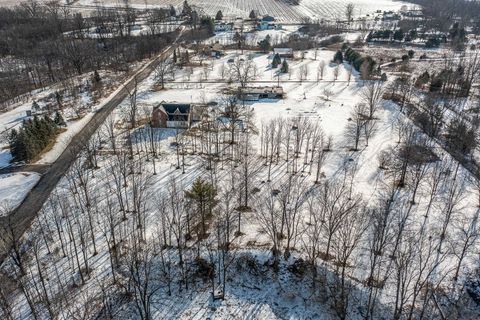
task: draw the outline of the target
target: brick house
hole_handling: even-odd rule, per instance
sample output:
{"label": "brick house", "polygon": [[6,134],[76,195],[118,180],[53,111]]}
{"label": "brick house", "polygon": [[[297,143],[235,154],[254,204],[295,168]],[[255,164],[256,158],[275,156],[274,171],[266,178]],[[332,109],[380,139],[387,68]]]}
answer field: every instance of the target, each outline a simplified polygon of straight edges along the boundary
{"label": "brick house", "polygon": [[172,103],[168,103],[162,102],[152,110],[152,126],[160,128],[181,128],[185,129],[190,128],[193,123],[200,120],[197,110],[200,106],[190,104]]}

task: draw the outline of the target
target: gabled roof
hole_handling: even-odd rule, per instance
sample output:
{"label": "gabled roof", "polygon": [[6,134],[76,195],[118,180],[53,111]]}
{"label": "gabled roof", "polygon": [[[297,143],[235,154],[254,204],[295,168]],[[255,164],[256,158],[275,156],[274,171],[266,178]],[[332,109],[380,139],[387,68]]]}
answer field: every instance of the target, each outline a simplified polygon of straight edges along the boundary
{"label": "gabled roof", "polygon": [[239,92],[240,91],[245,94],[253,94],[251,95],[258,94],[283,94],[283,87],[269,87],[265,86],[267,87],[251,87],[239,88]]}
{"label": "gabled roof", "polygon": [[291,54],[293,53],[293,49],[291,48],[275,48],[273,49],[274,53],[283,54]]}
{"label": "gabled roof", "polygon": [[190,112],[191,105],[189,104],[166,103],[161,103],[161,105],[167,114],[186,114]]}
{"label": "gabled roof", "polygon": [[275,18],[274,17],[269,15],[265,15],[264,17],[263,15],[262,21],[271,22],[275,21]]}

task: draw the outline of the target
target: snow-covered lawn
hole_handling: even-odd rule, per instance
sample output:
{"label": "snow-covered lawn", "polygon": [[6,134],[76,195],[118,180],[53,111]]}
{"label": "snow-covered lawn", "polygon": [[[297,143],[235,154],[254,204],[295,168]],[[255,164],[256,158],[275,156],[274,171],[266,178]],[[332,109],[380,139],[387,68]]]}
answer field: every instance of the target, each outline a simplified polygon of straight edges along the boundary
{"label": "snow-covered lawn", "polygon": [[37,183],[40,178],[40,174],[29,172],[18,172],[20,173],[8,174],[4,174],[0,175],[0,215],[8,212],[16,208],[21,203],[33,186]]}

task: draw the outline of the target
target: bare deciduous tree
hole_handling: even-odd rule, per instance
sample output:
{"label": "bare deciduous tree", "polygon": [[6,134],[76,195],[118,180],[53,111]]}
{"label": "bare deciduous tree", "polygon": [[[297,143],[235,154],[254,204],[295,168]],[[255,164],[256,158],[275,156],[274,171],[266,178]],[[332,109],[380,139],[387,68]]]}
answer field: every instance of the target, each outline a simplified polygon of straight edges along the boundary
{"label": "bare deciduous tree", "polygon": [[382,82],[377,81],[368,81],[360,93],[363,102],[368,108],[368,115],[367,113],[368,118],[373,119],[377,110],[380,106],[383,100],[383,95],[384,91]]}

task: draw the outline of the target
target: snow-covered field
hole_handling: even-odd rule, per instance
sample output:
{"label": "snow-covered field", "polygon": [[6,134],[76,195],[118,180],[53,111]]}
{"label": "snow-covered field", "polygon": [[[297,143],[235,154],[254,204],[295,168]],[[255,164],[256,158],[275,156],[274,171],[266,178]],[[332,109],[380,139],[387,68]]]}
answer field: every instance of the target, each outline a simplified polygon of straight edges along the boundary
{"label": "snow-covered field", "polygon": [[[356,16],[363,16],[378,11],[397,10],[404,5],[408,4],[407,2],[388,0],[380,0],[376,1],[364,0],[351,1],[347,0],[301,0],[299,5],[292,5],[289,1],[267,0],[227,0],[219,1],[197,0],[189,0],[189,4],[199,7],[207,14],[214,17],[217,11],[221,10],[226,18],[247,17],[251,10],[255,10],[260,15],[264,15],[268,14],[274,16],[280,21],[286,23],[300,23],[304,17],[308,17],[312,19],[344,19],[345,6],[350,2],[354,3],[356,7]],[[184,0],[133,0],[129,3],[135,7],[140,8],[161,6],[166,7],[172,5],[180,9]],[[96,3],[100,3],[109,6],[116,6],[122,4],[115,0],[78,0],[74,5],[92,5]]]}

